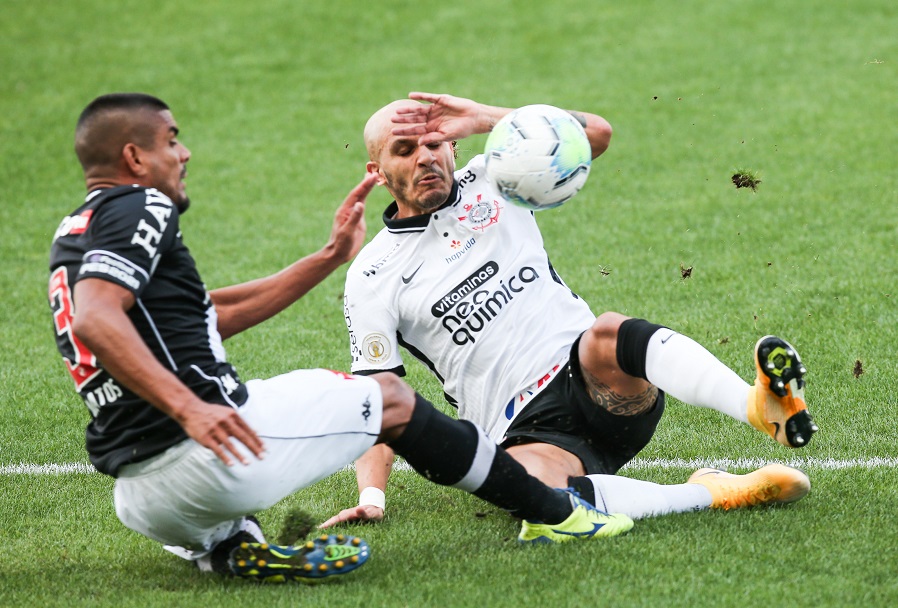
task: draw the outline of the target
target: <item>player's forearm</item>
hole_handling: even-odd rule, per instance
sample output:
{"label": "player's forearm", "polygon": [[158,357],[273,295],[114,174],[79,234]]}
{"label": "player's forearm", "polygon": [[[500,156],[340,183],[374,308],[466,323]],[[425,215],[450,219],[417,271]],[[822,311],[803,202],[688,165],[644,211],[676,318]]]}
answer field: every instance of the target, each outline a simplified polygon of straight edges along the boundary
{"label": "player's forearm", "polygon": [[299,260],[275,274],[248,282],[211,291],[210,295],[215,306],[218,317],[218,330],[223,338],[227,338],[265,321],[288,307],[302,297],[345,262],[326,246],[324,248]]}
{"label": "player's forearm", "polygon": [[475,120],[475,134],[482,134],[489,133],[503,117],[512,111],[512,108],[507,108],[483,104],[479,104],[480,106],[477,118]]}
{"label": "player's forearm", "polygon": [[394,458],[394,453],[390,447],[385,444],[377,444],[371,448],[361,457],[356,462],[356,472],[358,487],[360,493],[370,486],[385,492],[388,483],[388,479],[391,472]]}
{"label": "player's forearm", "polygon": [[85,304],[78,308],[74,321],[74,334],[94,355],[115,380],[169,416],[180,422],[183,418],[183,411],[189,406],[198,402],[199,398],[170,371],[161,364],[143,341],[124,311],[114,306],[108,307]]}

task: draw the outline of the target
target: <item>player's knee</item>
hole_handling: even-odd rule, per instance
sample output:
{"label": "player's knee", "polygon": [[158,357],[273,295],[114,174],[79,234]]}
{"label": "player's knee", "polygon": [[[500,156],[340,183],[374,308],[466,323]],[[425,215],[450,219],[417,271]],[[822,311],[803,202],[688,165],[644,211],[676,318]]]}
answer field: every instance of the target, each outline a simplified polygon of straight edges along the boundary
{"label": "player's knee", "polygon": [[618,331],[622,323],[630,318],[620,313],[612,312],[605,312],[599,315],[588,331],[592,340],[598,343],[614,346],[616,345]]}
{"label": "player's knee", "polygon": [[380,385],[382,395],[384,422],[383,427],[389,428],[395,425],[408,423],[415,404],[415,392],[411,387],[395,374],[391,373],[380,373],[369,376]]}
{"label": "player's knee", "polygon": [[624,321],[628,320],[627,316],[614,312],[604,312],[598,317],[590,328],[584,332],[580,342],[580,353],[581,363],[591,368],[617,368],[617,341],[619,328]]}
{"label": "player's knee", "polygon": [[390,372],[372,374],[370,378],[375,380],[380,386],[384,402],[389,402],[400,401],[404,399],[413,399],[414,393],[410,386],[395,374]]}

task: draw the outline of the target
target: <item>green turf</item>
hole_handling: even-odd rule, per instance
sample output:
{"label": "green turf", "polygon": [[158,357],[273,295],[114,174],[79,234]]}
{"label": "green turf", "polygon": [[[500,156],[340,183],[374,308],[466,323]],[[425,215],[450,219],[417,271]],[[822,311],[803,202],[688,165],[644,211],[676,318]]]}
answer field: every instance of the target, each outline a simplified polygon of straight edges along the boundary
{"label": "green turf", "polygon": [[[372,110],[413,90],[448,92],[507,107],[540,102],[600,113],[615,127],[611,149],[596,162],[584,191],[568,205],[538,216],[555,267],[597,312],[614,310],[664,323],[695,337],[746,379],[752,376],[751,348],[759,336],[774,332],[797,344],[810,371],[808,397],[822,430],[810,446],[796,454],[720,415],[673,402],[643,459],[853,460],[895,456],[898,379],[897,153],[898,9],[888,0],[773,2],[574,2],[570,0],[421,3],[397,2],[170,2],[33,2],[6,0],[0,22],[0,307],[0,465],[86,462],[82,433],[87,417],[55,352],[46,298],[47,250],[58,220],[77,205],[84,189],[70,139],[82,106],[102,92],[142,89],[170,103],[192,155],[188,185],[194,204],[183,222],[185,237],[210,288],[270,273],[325,243],[336,204],[365,171],[360,131]],[[96,474],[0,475],[0,533],[5,555],[0,573],[0,605],[171,606],[203,605],[492,606],[572,605],[645,606],[889,606],[898,603],[894,505],[898,476],[894,467],[827,469],[811,463],[812,494],[792,507],[743,512],[692,514],[641,521],[629,535],[601,543],[531,549],[515,545],[516,524],[483,502],[400,473],[389,495],[389,519],[384,525],[350,529],[368,538],[374,555],[363,570],[331,586],[272,588],[202,576],[118,523],[111,502],[111,481]],[[342,271],[278,318],[226,343],[244,379],[310,366],[349,367],[341,307]],[[302,507],[322,519],[354,501],[354,479],[343,472],[260,515],[273,531],[291,509]],[[690,470],[648,467],[625,473],[668,484],[685,480]],[[410,382],[436,401],[441,392],[422,369],[413,366]],[[388,196],[377,190],[366,214],[372,236]],[[732,184],[737,171],[761,179],[755,191]],[[461,163],[481,149],[485,138],[461,142]]]}

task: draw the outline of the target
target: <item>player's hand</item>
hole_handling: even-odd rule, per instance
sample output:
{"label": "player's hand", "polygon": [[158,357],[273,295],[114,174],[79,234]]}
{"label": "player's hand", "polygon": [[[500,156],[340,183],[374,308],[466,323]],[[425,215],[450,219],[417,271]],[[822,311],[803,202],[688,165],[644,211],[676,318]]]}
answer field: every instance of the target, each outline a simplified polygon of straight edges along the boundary
{"label": "player's hand", "polygon": [[191,438],[212,451],[229,467],[233,464],[232,455],[243,465],[249,464],[249,460],[237,448],[234,440],[240,441],[258,459],[263,459],[264,445],[256,433],[239,414],[237,410],[230,407],[206,403],[200,401],[179,412],[179,422]]}
{"label": "player's hand", "polygon": [[399,108],[392,119],[392,123],[409,125],[393,128],[392,134],[402,136],[421,136],[418,141],[419,145],[424,145],[458,140],[483,131],[481,127],[485,106],[471,100],[444,94],[434,94],[418,92],[411,92],[408,98],[429,103],[416,106]]}
{"label": "player's hand", "polygon": [[318,526],[319,529],[330,527],[336,524],[348,522],[369,523],[378,523],[382,521],[384,517],[384,510],[379,507],[371,505],[362,505],[342,510],[340,513],[330,518]]}
{"label": "player's hand", "polygon": [[353,259],[363,245],[366,233],[366,224],[364,218],[364,214],[366,198],[377,183],[378,175],[374,173],[368,173],[364,178],[349,194],[337,210],[330,238],[327,247],[332,249],[336,257],[341,263]]}

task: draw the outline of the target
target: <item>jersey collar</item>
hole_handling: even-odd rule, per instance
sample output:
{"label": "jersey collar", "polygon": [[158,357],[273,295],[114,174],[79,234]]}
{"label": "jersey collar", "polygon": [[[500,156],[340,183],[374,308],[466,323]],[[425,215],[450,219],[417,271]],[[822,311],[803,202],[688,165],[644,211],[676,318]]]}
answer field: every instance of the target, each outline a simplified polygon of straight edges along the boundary
{"label": "jersey collar", "polygon": [[[383,214],[383,221],[388,231],[396,233],[417,232],[421,232],[428,226],[432,213],[425,214],[399,219],[394,219],[398,211],[398,205],[394,200],[385,210]],[[446,200],[436,211],[443,209],[458,202],[459,192],[458,180],[454,180],[450,193]]]}

